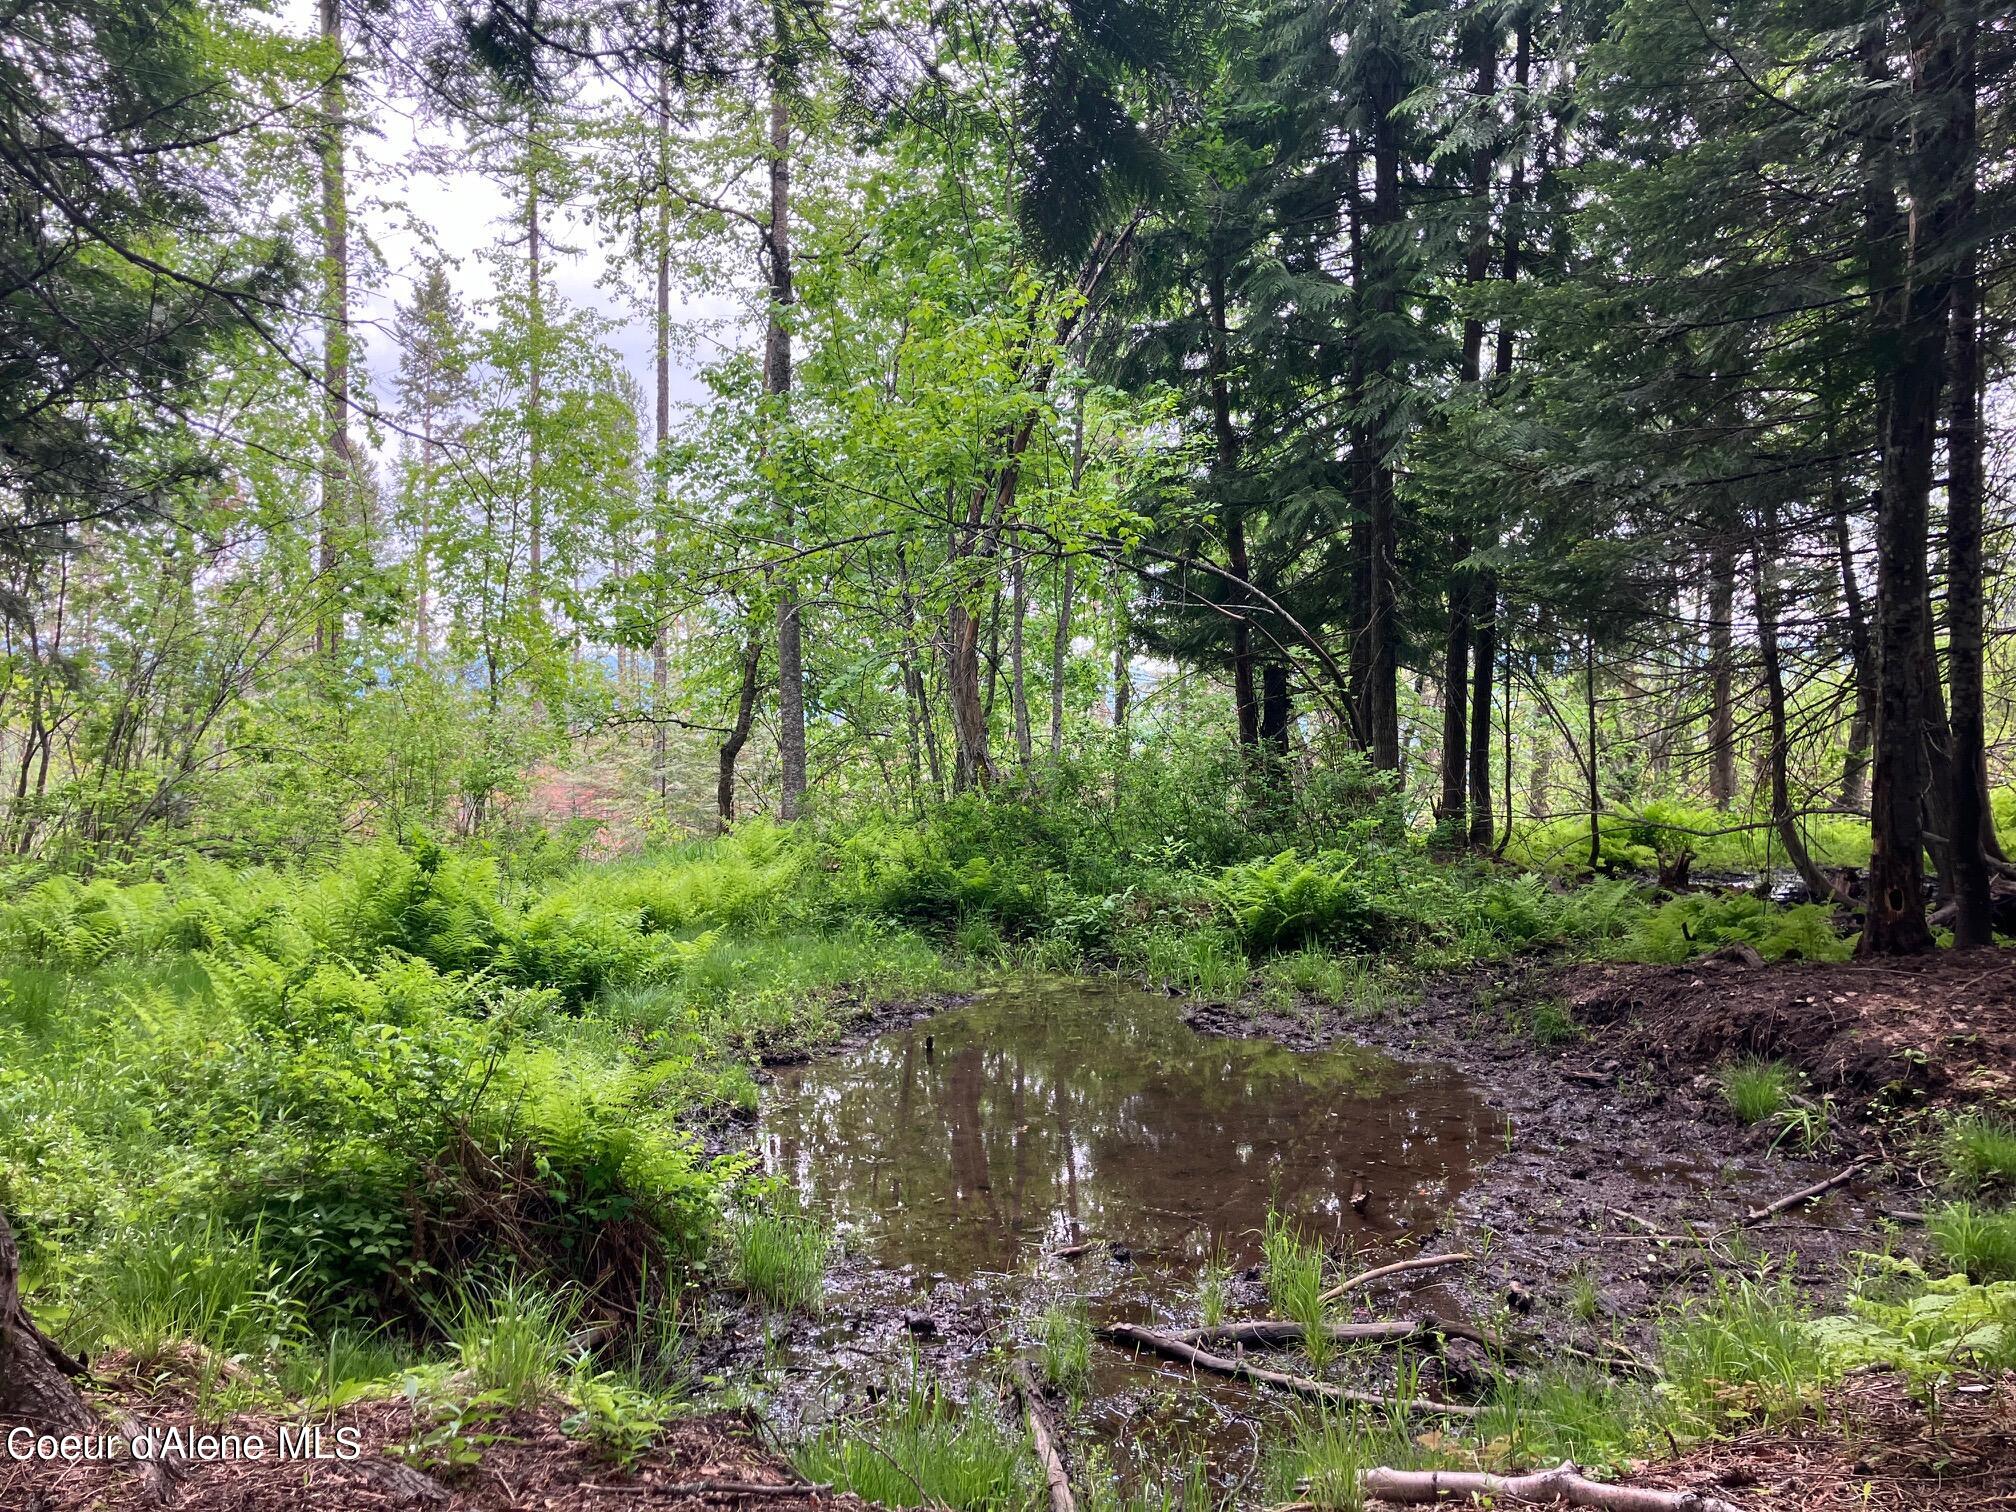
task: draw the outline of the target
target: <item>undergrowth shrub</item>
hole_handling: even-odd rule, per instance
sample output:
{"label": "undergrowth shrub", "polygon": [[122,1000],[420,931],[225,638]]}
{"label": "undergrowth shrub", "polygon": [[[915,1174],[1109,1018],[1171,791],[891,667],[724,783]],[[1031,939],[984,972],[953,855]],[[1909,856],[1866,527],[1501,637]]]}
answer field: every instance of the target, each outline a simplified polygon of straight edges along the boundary
{"label": "undergrowth shrub", "polygon": [[1752,895],[1695,893],[1676,897],[1641,917],[1625,939],[1619,953],[1629,959],[1655,963],[1676,963],[1731,945],[1748,945],[1767,961],[1794,959],[1837,962],[1849,959],[1854,942],[1835,933],[1832,910],[1826,905],[1812,903],[1780,908]]}

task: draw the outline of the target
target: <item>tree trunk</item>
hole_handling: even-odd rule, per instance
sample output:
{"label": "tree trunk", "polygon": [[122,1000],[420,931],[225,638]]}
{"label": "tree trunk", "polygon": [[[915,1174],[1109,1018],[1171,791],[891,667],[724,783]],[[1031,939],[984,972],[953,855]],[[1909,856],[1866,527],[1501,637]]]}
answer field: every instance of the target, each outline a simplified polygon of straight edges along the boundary
{"label": "tree trunk", "polygon": [[1113,728],[1122,735],[1126,731],[1133,690],[1132,681],[1129,613],[1123,582],[1117,570],[1114,575],[1115,611],[1113,666]]}
{"label": "tree trunk", "polygon": [[[1050,686],[1049,749],[1052,762],[1060,761],[1062,754],[1065,690],[1070,644],[1070,633],[1075,587],[1075,556],[1065,555],[1062,562],[1058,612],[1052,648]],[[1074,461],[1074,479],[1082,460],[1082,447]]]}
{"label": "tree trunk", "polygon": [[0,1418],[16,1419],[60,1432],[88,1433],[101,1427],[73,1381],[84,1369],[41,1333],[27,1313],[19,1292],[19,1257],[12,1231],[5,1214],[0,1212]]}
{"label": "tree trunk", "polygon": [[323,395],[326,427],[317,536],[318,591],[325,606],[316,622],[316,651],[333,658],[340,647],[343,631],[341,584],[342,544],[351,522],[356,460],[350,433],[350,334],[348,222],[346,156],[347,97],[341,9],[337,0],[319,0],[320,35],[337,56],[321,89],[320,109],[322,134],[320,161],[323,252]]}
{"label": "tree trunk", "polygon": [[[789,37],[785,11],[782,3],[773,5],[773,55],[770,66],[768,161],[770,200],[767,230],[770,295],[768,307],[764,368],[765,391],[775,406],[772,423],[779,423],[792,388],[792,349],[786,314],[794,301],[790,237],[790,126],[784,62]],[[801,616],[792,563],[786,564],[777,602],[778,692],[778,735],[780,770],[779,816],[788,821],[798,817],[807,784],[807,770]],[[787,489],[782,501],[785,544],[794,542],[795,523]]]}
{"label": "tree trunk", "polygon": [[[1917,953],[1933,945],[1923,901],[1924,802],[1929,776],[1925,740],[1926,692],[1921,683],[1927,620],[1929,502],[1951,289],[1940,262],[1949,250],[1955,181],[1952,85],[1956,59],[1943,11],[1931,0],[1915,0],[1906,10],[1910,121],[1904,176],[1912,201],[1907,231],[1882,161],[1870,178],[1869,223],[1879,418],[1883,453],[1877,531],[1878,576],[1876,641],[1879,680],[1871,806],[1870,904],[1858,951],[1865,955]],[[1881,67],[1882,38],[1870,41],[1871,62]]]}
{"label": "tree trunk", "polygon": [[1259,732],[1262,747],[1277,758],[1286,758],[1290,748],[1290,732],[1294,718],[1290,684],[1290,668],[1284,663],[1269,660],[1261,668],[1261,702]]}
{"label": "tree trunk", "polygon": [[1984,697],[1982,363],[1979,323],[1978,250],[1973,244],[1976,133],[1975,22],[1971,3],[1956,5],[1960,151],[1963,156],[1956,220],[1963,251],[1953,295],[1948,419],[1947,618],[1951,695],[1950,802],[1956,947],[1985,946],[1994,942],[1988,845],[1993,833],[1987,776]]}
{"label": "tree trunk", "polygon": [[740,752],[746,743],[752,727],[758,691],[761,656],[761,637],[753,629],[742,658],[742,671],[735,719],[728,734],[719,746],[717,784],[717,818],[720,832],[725,834],[731,827],[736,816],[736,767]]}
{"label": "tree trunk", "polygon": [[1840,805],[1858,811],[1866,804],[1871,730],[1877,691],[1877,680],[1867,612],[1855,563],[1846,494],[1837,468],[1831,488],[1834,538],[1841,580],[1853,685],[1853,704],[1841,776]]}
{"label": "tree trunk", "polygon": [[661,813],[669,798],[669,728],[666,722],[669,687],[668,628],[664,620],[670,456],[671,210],[669,191],[670,115],[670,64],[661,60],[658,71],[657,115],[655,121],[658,175],[656,228],[655,391],[655,450],[653,479],[652,596],[654,630],[651,652],[653,726],[651,765],[653,790]]}
{"label": "tree trunk", "polygon": [[1711,801],[1717,810],[1728,810],[1736,794],[1733,689],[1734,678],[1733,613],[1736,562],[1734,551],[1727,539],[1718,539],[1710,552],[1709,659],[1711,695],[1708,731],[1709,783]]}
{"label": "tree trunk", "polygon": [[[1398,774],[1402,768],[1398,719],[1398,532],[1390,400],[1382,387],[1396,381],[1386,374],[1386,353],[1381,352],[1372,367],[1382,385],[1379,422],[1374,426],[1368,536],[1370,602],[1369,606],[1367,688],[1368,734],[1374,769]],[[1400,318],[1401,274],[1392,237],[1403,217],[1399,128],[1395,117],[1405,93],[1397,40],[1380,47],[1366,65],[1366,110],[1370,116],[1375,180],[1366,249],[1373,267],[1369,280],[1374,326],[1388,330]]]}
{"label": "tree trunk", "polygon": [[528,109],[526,124],[526,214],[528,285],[529,363],[526,428],[527,462],[528,590],[535,621],[544,627],[544,509],[542,469],[544,349],[542,204],[538,155],[539,127],[536,108]]}
{"label": "tree trunk", "polygon": [[1026,775],[1033,758],[1033,738],[1026,680],[1026,638],[1027,600],[1025,562],[1019,553],[1011,566],[1011,589],[1012,603],[1010,649],[1011,671],[1011,703],[1018,760]]}
{"label": "tree trunk", "polygon": [[[1451,541],[1446,585],[1448,610],[1444,655],[1441,790],[1435,813],[1453,840],[1468,840],[1477,827],[1469,818],[1472,784],[1480,767],[1469,751],[1476,723],[1468,705],[1480,689],[1486,708],[1484,724],[1488,743],[1488,705],[1491,673],[1488,647],[1472,647],[1478,626],[1480,573],[1465,565],[1475,546],[1468,526],[1459,526]],[[1473,152],[1471,170],[1471,227],[1465,255],[1464,282],[1473,289],[1483,284],[1490,272],[1491,244],[1490,192],[1499,147],[1495,138],[1481,143]],[[1495,14],[1485,20],[1473,20],[1471,41],[1476,77],[1472,98],[1486,102],[1496,95],[1498,28]],[[1473,312],[1464,317],[1458,379],[1472,390],[1482,380],[1483,317]],[[1481,652],[1483,672],[1472,688],[1472,650]],[[1487,789],[1483,833],[1489,835],[1488,754],[1482,765]]]}
{"label": "tree trunk", "polygon": [[1792,812],[1789,785],[1789,741],[1786,698],[1782,672],[1778,631],[1778,597],[1772,564],[1779,560],[1780,545],[1775,506],[1766,503],[1764,527],[1752,548],[1752,584],[1758,620],[1759,650],[1765,684],[1769,728],[1768,767],[1772,823],[1788,859],[1809,892],[1816,899],[1834,895],[1835,889],[1824,879],[1807,850]]}
{"label": "tree trunk", "polygon": [[1598,719],[1596,689],[1596,658],[1593,628],[1588,634],[1585,641],[1586,787],[1589,815],[1590,854],[1589,865],[1593,873],[1601,866],[1601,844],[1600,821],[1602,813],[1599,776]]}
{"label": "tree trunk", "polygon": [[[1228,567],[1241,584],[1252,582],[1242,504],[1232,496],[1236,486],[1240,441],[1232,420],[1229,379],[1229,331],[1223,258],[1214,252],[1207,288],[1210,328],[1210,378],[1218,501],[1226,522]],[[1259,737],[1251,631],[1242,589],[1232,605],[1230,662],[1233,680],[1236,725],[1240,744],[1250,750]]]}

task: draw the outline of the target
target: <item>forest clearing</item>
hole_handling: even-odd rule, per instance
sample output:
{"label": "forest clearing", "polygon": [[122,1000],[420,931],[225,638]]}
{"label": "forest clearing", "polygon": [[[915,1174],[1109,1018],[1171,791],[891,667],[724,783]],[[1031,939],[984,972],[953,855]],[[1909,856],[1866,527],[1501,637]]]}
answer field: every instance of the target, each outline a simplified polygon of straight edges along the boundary
{"label": "forest clearing", "polygon": [[19,0],[0,38],[0,1512],[936,1508],[951,1512],[1382,1512],[1427,1505],[1719,1512],[2016,1507],[2016,490],[2011,394],[2016,12],[1994,0],[1256,0]]}

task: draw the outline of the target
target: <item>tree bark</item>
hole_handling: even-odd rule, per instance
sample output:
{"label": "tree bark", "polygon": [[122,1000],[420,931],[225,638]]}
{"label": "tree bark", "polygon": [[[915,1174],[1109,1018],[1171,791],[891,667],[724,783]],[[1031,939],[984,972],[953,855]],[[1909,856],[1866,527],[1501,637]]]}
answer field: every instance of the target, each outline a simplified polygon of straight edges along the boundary
{"label": "tree bark", "polygon": [[342,16],[338,0],[319,0],[320,35],[338,56],[321,88],[320,109],[322,135],[320,161],[323,255],[323,391],[325,435],[317,534],[318,589],[325,607],[315,623],[316,652],[334,658],[344,634],[340,580],[342,545],[351,523],[356,459],[350,431],[350,337],[348,220],[346,155],[347,95]]}
{"label": "tree bark", "polygon": [[1076,571],[1075,556],[1067,554],[1062,561],[1058,612],[1052,649],[1050,687],[1049,750],[1053,763],[1062,757],[1064,705]]}
{"label": "tree bark", "polygon": [[[1382,386],[1372,438],[1368,535],[1370,604],[1366,707],[1372,763],[1376,771],[1401,772],[1398,712],[1398,523],[1391,418],[1392,403],[1385,386],[1397,381],[1385,371],[1387,353],[1373,367]],[[1405,92],[1398,42],[1390,39],[1375,48],[1365,64],[1366,109],[1371,119],[1374,182],[1366,248],[1371,265],[1370,304],[1376,326],[1389,331],[1400,315],[1401,273],[1392,236],[1403,218],[1399,125],[1396,116]]]}
{"label": "tree bark", "polygon": [[1026,680],[1026,624],[1028,607],[1024,558],[1018,553],[1011,567],[1011,591],[1012,603],[1010,649],[1011,671],[1011,702],[1018,761],[1026,775],[1033,758],[1033,738]]}
{"label": "tree bark", "polygon": [[1957,39],[1958,149],[1963,159],[1955,214],[1962,253],[1953,295],[1951,322],[1951,371],[1948,383],[1947,623],[1951,688],[1950,809],[1956,947],[1992,945],[1994,920],[1988,847],[1993,835],[1986,760],[1983,583],[1982,351],[1979,324],[1978,251],[1973,243],[1976,189],[1975,16],[1969,0],[1960,0],[1954,11]]}
{"label": "tree bark", "polygon": [[1600,822],[1602,811],[1599,777],[1598,719],[1596,689],[1596,660],[1594,631],[1592,627],[1585,638],[1586,789],[1589,812],[1590,871],[1599,870],[1601,863],[1601,843]]}
{"label": "tree bark", "polygon": [[[1489,647],[1473,646],[1478,625],[1480,573],[1467,565],[1475,540],[1466,520],[1452,536],[1446,582],[1448,610],[1444,651],[1441,780],[1436,815],[1453,840],[1469,841],[1474,827],[1468,812],[1478,765],[1469,752],[1476,725],[1469,706],[1479,689],[1487,707],[1484,723],[1488,743]],[[1491,183],[1498,155],[1496,138],[1481,143],[1471,155],[1471,227],[1465,254],[1464,282],[1474,290],[1489,276],[1492,245],[1490,207]],[[1471,22],[1475,82],[1472,93],[1475,100],[1490,101],[1497,92],[1498,25],[1495,15]],[[1473,311],[1463,321],[1459,366],[1460,383],[1473,390],[1481,381],[1485,322]],[[1474,689],[1471,674],[1473,650],[1481,654],[1486,671]],[[1483,767],[1487,791],[1484,833],[1488,832],[1488,755]]]}
{"label": "tree bark", "polygon": [[1758,619],[1759,649],[1766,691],[1769,728],[1768,767],[1772,822],[1787,858],[1814,899],[1836,895],[1836,890],[1822,875],[1809,854],[1793,816],[1789,788],[1789,740],[1786,697],[1782,673],[1778,626],[1778,596],[1772,564],[1779,560],[1780,543],[1774,506],[1765,504],[1765,524],[1752,548],[1752,579]]}
{"label": "tree bark", "polygon": [[[788,26],[784,4],[773,4],[773,54],[769,69],[769,210],[766,229],[769,288],[763,386],[778,410],[772,423],[779,423],[792,388],[792,348],[786,313],[794,302],[790,231],[790,126],[787,75]],[[778,654],[778,736],[780,771],[779,815],[786,821],[798,818],[807,784],[804,678],[800,608],[792,566],[786,565],[777,599],[776,628]],[[787,488],[781,498],[786,548],[795,540],[795,519]]]}
{"label": "tree bark", "polygon": [[[1222,255],[1214,248],[1207,282],[1210,382],[1218,502],[1225,519],[1228,565],[1233,575],[1243,583],[1252,581],[1241,502],[1235,498],[1241,440],[1232,420],[1226,278]],[[1243,602],[1232,603],[1230,662],[1233,680],[1236,723],[1240,745],[1251,748],[1259,738],[1251,628]]]}
{"label": "tree bark", "polygon": [[1855,563],[1846,492],[1837,467],[1830,488],[1834,539],[1840,574],[1853,685],[1853,703],[1841,775],[1840,806],[1859,811],[1866,804],[1872,718],[1877,695],[1877,681],[1867,611]]}
{"label": "tree bark", "polygon": [[655,384],[652,558],[652,596],[654,631],[651,649],[653,727],[651,765],[653,790],[661,813],[669,797],[669,730],[666,720],[669,686],[668,627],[664,621],[667,539],[666,522],[669,512],[671,345],[671,210],[669,190],[670,159],[670,63],[661,59],[658,70],[655,125],[658,175],[656,217],[656,298],[654,336]]}
{"label": "tree bark", "polygon": [[1709,784],[1711,803],[1719,810],[1729,809],[1736,793],[1733,697],[1734,674],[1733,615],[1736,562],[1733,546],[1725,539],[1716,540],[1709,557],[1710,584],[1709,629],[1710,712],[1708,728]]}
{"label": "tree bark", "polygon": [[758,691],[761,654],[761,637],[752,631],[742,659],[742,672],[735,719],[729,733],[718,747],[717,814],[719,830],[724,834],[731,828],[736,815],[736,767],[740,752],[746,743],[752,727]]}
{"label": "tree bark", "polygon": [[[1907,230],[1882,161],[1870,178],[1869,215],[1878,405],[1883,455],[1877,529],[1878,574],[1876,639],[1879,685],[1875,727],[1868,913],[1858,949],[1862,955],[1915,954],[1933,945],[1923,900],[1924,803],[1928,784],[1922,656],[1927,637],[1927,561],[1929,504],[1952,280],[1939,263],[1949,248],[1954,207],[1953,48],[1943,12],[1933,0],[1913,0],[1906,10],[1910,121],[1904,175],[1912,203]],[[1873,63],[1881,67],[1881,36],[1872,39]]]}

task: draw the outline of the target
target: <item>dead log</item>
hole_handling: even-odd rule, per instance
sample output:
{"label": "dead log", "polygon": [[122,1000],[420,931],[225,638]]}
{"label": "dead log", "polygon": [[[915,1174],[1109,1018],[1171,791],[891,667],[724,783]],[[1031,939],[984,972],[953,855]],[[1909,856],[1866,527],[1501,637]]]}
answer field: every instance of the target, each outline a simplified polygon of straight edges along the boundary
{"label": "dead log", "polygon": [[1743,1512],[1733,1503],[1692,1491],[1670,1491],[1608,1484],[1586,1480],[1571,1461],[1554,1469],[1515,1476],[1476,1472],[1408,1471],[1379,1467],[1362,1472],[1359,1485],[1367,1496],[1394,1503],[1410,1505],[1434,1504],[1449,1499],[1487,1498],[1525,1504],[1564,1504],[1571,1507],[1599,1509],[1603,1512]]}
{"label": "dead log", "polygon": [[1076,1505],[1062,1458],[1050,1429],[1040,1394],[1026,1364],[1018,1360],[1010,1381],[1026,1416],[1036,1457],[1043,1470],[1052,1512],[1076,1512]]}
{"label": "dead log", "polygon": [[1873,1157],[1862,1157],[1842,1170],[1816,1183],[1779,1198],[1764,1206],[1749,1210],[1742,1221],[1745,1224],[1760,1222],[1788,1209],[1816,1199],[1848,1182],[1873,1163]]}
{"label": "dead log", "polygon": [[1434,1415],[1477,1418],[1482,1410],[1473,1406],[1435,1402],[1420,1398],[1399,1399],[1345,1388],[1334,1384],[1252,1365],[1244,1359],[1219,1356],[1175,1338],[1127,1323],[1099,1327],[1096,1334],[1108,1343],[1123,1344],[1217,1374],[1277,1387],[1315,1400]]}
{"label": "dead log", "polygon": [[[64,1433],[93,1434],[105,1427],[74,1381],[85,1374],[85,1367],[40,1331],[29,1315],[19,1292],[19,1253],[6,1215],[0,1212],[0,1416]],[[132,1466],[146,1496],[155,1503],[166,1502],[179,1475],[179,1463],[171,1460],[135,1460]],[[130,1442],[143,1434],[146,1426],[123,1414],[115,1414],[110,1425]]]}
{"label": "dead log", "polygon": [[1436,1268],[1472,1261],[1475,1257],[1465,1251],[1450,1254],[1416,1257],[1367,1270],[1344,1280],[1322,1294],[1320,1299],[1324,1304],[1333,1301],[1350,1291],[1392,1275]]}

